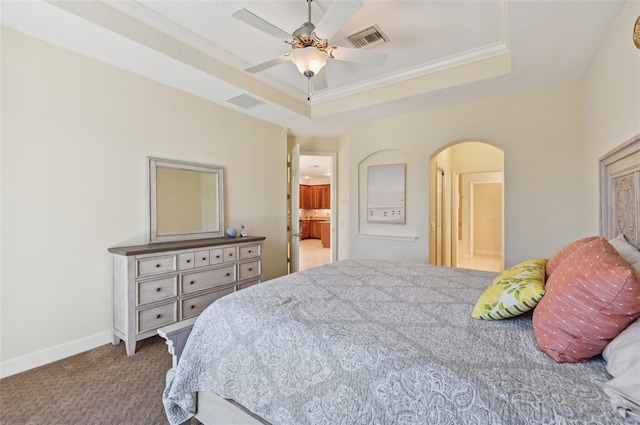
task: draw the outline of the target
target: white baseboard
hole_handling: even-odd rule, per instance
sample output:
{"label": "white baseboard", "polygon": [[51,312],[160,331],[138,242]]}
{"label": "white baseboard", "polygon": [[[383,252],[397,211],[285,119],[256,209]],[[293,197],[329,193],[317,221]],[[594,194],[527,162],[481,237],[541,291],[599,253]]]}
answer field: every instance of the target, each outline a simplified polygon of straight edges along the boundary
{"label": "white baseboard", "polygon": [[101,333],[90,336],[66,343],[9,360],[0,362],[0,378],[3,378],[38,367],[77,354],[87,351],[112,342],[112,331],[106,331]]}

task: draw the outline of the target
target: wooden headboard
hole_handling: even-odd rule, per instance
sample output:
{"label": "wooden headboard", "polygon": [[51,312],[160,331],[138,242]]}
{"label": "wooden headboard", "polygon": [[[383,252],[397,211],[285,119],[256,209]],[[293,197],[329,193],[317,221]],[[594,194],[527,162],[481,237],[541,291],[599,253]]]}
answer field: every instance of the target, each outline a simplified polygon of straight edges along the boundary
{"label": "wooden headboard", "polygon": [[624,234],[628,241],[640,248],[640,134],[600,158],[600,235],[607,239],[613,238],[620,234]]}

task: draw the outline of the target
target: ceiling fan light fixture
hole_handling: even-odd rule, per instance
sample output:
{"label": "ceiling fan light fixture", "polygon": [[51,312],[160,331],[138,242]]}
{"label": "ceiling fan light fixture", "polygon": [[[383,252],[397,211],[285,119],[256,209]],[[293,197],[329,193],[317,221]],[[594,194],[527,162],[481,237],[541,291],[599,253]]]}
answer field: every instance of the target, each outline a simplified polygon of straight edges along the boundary
{"label": "ceiling fan light fixture", "polygon": [[291,60],[302,74],[309,77],[318,73],[324,66],[328,58],[327,53],[312,46],[306,46],[308,47],[294,49],[292,52],[292,58]]}

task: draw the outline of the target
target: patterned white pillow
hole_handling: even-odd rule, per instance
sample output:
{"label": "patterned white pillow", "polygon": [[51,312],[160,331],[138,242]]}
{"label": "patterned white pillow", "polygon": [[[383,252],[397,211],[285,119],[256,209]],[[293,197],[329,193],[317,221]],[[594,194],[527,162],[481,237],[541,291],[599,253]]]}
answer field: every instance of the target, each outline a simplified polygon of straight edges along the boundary
{"label": "patterned white pillow", "polygon": [[638,273],[640,273],[640,250],[635,246],[629,242],[627,240],[623,234],[621,234],[614,238],[608,241],[616,250],[624,260],[628,262],[635,268]]}
{"label": "patterned white pillow", "polygon": [[607,362],[607,371],[614,377],[603,385],[603,390],[609,397],[612,404],[621,415],[640,422],[640,319],[637,319],[609,343],[605,348],[602,355]]}

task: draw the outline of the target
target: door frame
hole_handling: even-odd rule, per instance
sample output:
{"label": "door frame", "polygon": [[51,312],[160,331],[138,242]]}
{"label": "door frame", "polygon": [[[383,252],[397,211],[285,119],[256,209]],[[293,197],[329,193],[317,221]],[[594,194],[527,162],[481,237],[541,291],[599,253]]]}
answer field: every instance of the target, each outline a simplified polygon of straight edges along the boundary
{"label": "door frame", "polygon": [[[337,244],[338,238],[338,208],[337,201],[338,197],[337,182],[337,152],[311,151],[299,151],[299,156],[316,156],[331,157],[332,159],[330,182],[330,200],[331,198],[330,218],[330,262],[336,262],[338,257],[338,248]],[[290,203],[292,211],[288,214],[291,221],[287,224],[291,230],[297,229],[297,233],[299,234],[299,195],[293,196],[292,192],[290,195]],[[299,259],[299,244],[290,243],[289,263],[290,265],[289,270],[290,274],[293,270],[291,259],[295,257]],[[299,192],[300,172],[298,162],[298,172],[297,179],[291,175],[289,189],[294,192],[293,183],[296,179],[298,183],[297,189]],[[297,226],[293,221],[295,218],[298,222]],[[291,171],[294,168],[290,167]]]}
{"label": "door frame", "polygon": [[[505,175],[504,170],[497,169],[480,169],[478,170],[455,170],[453,174],[455,175],[453,187],[456,202],[459,202],[462,194],[462,191],[459,183],[464,175],[477,174],[500,173],[501,180],[492,179],[475,182],[470,182],[469,207],[469,236],[470,240],[469,253],[470,258],[473,258],[473,232],[472,219],[473,221],[472,207],[473,197],[472,192],[474,184],[489,183],[502,183],[502,225],[501,254],[503,264],[504,262],[504,257],[505,219]],[[452,266],[457,267],[460,256],[459,249],[460,245],[458,240],[459,236],[457,221],[458,220],[457,207],[462,208],[462,205],[456,205],[456,208],[453,208],[452,215],[455,215],[455,220],[452,220],[452,240],[457,241],[452,246],[452,261],[454,257],[456,262],[452,262]]]}

